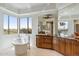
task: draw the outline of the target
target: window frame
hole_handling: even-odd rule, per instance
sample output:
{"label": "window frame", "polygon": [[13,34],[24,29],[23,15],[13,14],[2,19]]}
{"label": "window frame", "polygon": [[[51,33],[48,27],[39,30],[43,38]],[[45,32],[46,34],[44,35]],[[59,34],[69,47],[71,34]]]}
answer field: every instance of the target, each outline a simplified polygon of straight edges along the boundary
{"label": "window frame", "polygon": [[[21,34],[20,31],[21,27],[20,29],[21,24],[20,21],[21,23],[21,18],[20,18],[16,17],[17,23],[16,21],[17,29],[17,33],[12,33],[15,34]],[[9,16],[8,17],[8,21],[7,19],[8,25],[7,23],[8,28],[7,26],[8,30],[7,28],[8,33],[6,34],[11,34],[10,31],[10,15],[4,14],[5,15]],[[26,25],[27,23],[27,29],[29,29],[30,29],[29,22],[30,17],[22,17],[22,18],[26,18],[27,22]],[[29,30],[26,32],[28,33],[22,33],[25,34],[32,34],[32,28],[30,33]],[[13,17],[14,17],[14,16],[13,15]],[[4,28],[3,27],[3,29],[4,29]]]}
{"label": "window frame", "polygon": [[[26,18],[27,21],[27,29],[29,29],[30,26],[29,26],[29,19],[30,19],[30,17],[22,17],[22,18]],[[20,33],[20,26],[21,26],[21,18],[19,18],[19,33]],[[25,33],[25,34],[32,34],[32,30],[31,33],[29,33],[29,30],[27,31],[27,33]],[[23,34],[24,34],[24,33]]]}
{"label": "window frame", "polygon": [[[7,26],[8,29],[8,33],[6,34],[11,34],[10,31],[10,20],[11,20],[9,15],[5,14],[3,14],[8,16],[8,25],[7,23],[8,27]],[[13,33],[13,34],[17,34],[18,33],[18,20],[16,16],[17,23],[16,21],[17,29],[16,28],[17,32],[17,33]],[[14,15],[13,17],[15,17]],[[4,28],[3,27],[3,29],[4,29]]]}

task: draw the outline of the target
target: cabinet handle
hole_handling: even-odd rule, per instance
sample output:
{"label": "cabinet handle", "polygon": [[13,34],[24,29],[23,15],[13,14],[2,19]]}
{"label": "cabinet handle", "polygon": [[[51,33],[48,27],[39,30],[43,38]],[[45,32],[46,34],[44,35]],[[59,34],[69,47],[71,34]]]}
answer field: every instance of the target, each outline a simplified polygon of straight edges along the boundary
{"label": "cabinet handle", "polygon": [[47,39],[46,38],[46,40],[47,40]]}

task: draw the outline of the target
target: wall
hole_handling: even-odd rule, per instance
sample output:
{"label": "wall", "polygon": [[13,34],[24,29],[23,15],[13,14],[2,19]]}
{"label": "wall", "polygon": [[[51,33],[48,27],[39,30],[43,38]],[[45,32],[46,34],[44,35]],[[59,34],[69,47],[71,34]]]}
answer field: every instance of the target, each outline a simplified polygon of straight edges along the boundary
{"label": "wall", "polygon": [[0,47],[3,43],[2,36],[3,31],[2,27],[3,29],[3,23],[2,25],[3,19],[3,15],[4,14],[0,13]]}
{"label": "wall", "polygon": [[[69,25],[68,28],[69,26],[68,35],[74,34],[75,28],[74,24],[74,20],[79,20],[79,4],[78,3],[74,4],[76,3],[73,3],[67,6],[62,9],[60,9],[58,13],[59,14],[58,17],[59,15],[59,20],[68,21],[69,23]],[[77,23],[79,23],[78,21]]]}
{"label": "wall", "polygon": [[32,31],[32,35],[30,36],[32,36],[31,41],[33,47],[36,47],[36,34],[38,34],[38,16],[34,15],[31,17],[33,18],[32,25],[32,29],[33,27]]}
{"label": "wall", "polygon": [[4,14],[0,13],[0,36],[3,32],[3,22],[2,24],[3,20],[3,15]]}

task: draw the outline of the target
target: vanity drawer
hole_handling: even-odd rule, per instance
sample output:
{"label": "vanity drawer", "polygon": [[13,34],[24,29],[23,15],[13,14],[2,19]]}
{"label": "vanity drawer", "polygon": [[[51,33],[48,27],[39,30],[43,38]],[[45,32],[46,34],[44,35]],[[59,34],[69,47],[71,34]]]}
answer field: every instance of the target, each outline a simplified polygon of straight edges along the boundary
{"label": "vanity drawer", "polygon": [[45,41],[43,42],[47,43],[51,43],[53,41],[50,39],[45,39]]}

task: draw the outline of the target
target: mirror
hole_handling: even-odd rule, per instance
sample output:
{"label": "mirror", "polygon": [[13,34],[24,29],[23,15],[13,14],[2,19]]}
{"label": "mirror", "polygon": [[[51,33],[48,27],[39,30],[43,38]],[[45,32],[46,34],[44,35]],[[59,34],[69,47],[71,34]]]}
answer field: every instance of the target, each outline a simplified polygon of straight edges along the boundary
{"label": "mirror", "polygon": [[70,36],[68,37],[72,36],[70,37],[74,36],[75,31],[76,32],[79,32],[79,28],[78,30],[79,26],[79,20],[71,19],[68,18],[68,19],[59,20],[58,23],[58,36]]}
{"label": "mirror", "polygon": [[68,21],[58,21],[58,34],[59,36],[63,36],[67,35],[68,29],[68,24],[69,26]]}
{"label": "mirror", "polygon": [[44,15],[37,17],[39,18],[38,23],[38,34],[42,34],[53,35],[53,19],[51,15],[52,14],[49,14],[45,15],[44,17]]}

